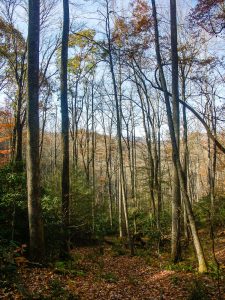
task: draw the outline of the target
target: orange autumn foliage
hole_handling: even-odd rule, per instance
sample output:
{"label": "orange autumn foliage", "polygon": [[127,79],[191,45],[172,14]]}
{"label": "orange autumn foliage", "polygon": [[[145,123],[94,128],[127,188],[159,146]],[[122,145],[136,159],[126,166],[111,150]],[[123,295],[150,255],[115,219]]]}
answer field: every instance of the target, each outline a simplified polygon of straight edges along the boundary
{"label": "orange autumn foliage", "polygon": [[6,164],[9,160],[11,152],[10,146],[10,142],[12,139],[12,133],[13,127],[12,118],[10,112],[9,112],[5,110],[1,110],[0,113],[0,166],[2,166]]}
{"label": "orange autumn foliage", "polygon": [[150,47],[151,35],[151,29],[153,25],[151,13],[151,8],[146,0],[133,0],[131,3],[131,17],[128,19],[121,17],[117,17],[115,20],[115,25],[113,35],[113,41],[120,47],[125,47],[128,52],[134,52],[146,50]]}
{"label": "orange autumn foliage", "polygon": [[0,143],[4,142],[11,139],[11,136],[7,136],[3,137],[0,137]]}
{"label": "orange autumn foliage", "polygon": [[151,28],[153,24],[153,21],[151,15],[151,10],[149,5],[147,1],[143,0],[136,0],[132,2],[132,6],[133,8],[131,21],[133,29],[133,33],[135,34],[139,34],[143,32],[147,33]]}
{"label": "orange autumn foliage", "polygon": [[11,150],[0,150],[0,154],[7,155],[11,153]]}

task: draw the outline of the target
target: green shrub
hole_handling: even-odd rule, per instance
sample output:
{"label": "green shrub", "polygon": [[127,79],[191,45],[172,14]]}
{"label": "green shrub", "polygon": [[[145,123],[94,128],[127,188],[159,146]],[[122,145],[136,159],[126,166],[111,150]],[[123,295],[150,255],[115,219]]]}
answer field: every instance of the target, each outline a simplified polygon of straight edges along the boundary
{"label": "green shrub", "polygon": [[105,281],[109,283],[114,283],[118,282],[118,276],[117,276],[113,273],[104,273],[106,274],[102,274],[101,278]]}
{"label": "green shrub", "polygon": [[[158,242],[161,235],[165,235],[169,234],[169,232],[171,225],[171,214],[165,211],[161,214],[160,221],[160,232],[157,228],[156,224],[156,219],[152,216],[143,212],[137,212],[135,211],[136,224],[137,228],[137,232],[141,233],[143,237],[149,238],[148,239],[149,243],[148,247],[149,246]],[[130,217],[130,223],[133,224],[132,217]],[[134,214],[133,210],[131,212]],[[132,230],[134,231],[134,227]]]}
{"label": "green shrub", "polygon": [[57,279],[54,279],[49,282],[49,285],[51,289],[51,296],[57,298],[57,300],[60,296],[60,298],[64,296],[65,294],[65,289],[64,289],[61,281]]}
{"label": "green shrub", "polygon": [[209,262],[208,265],[209,274],[212,278],[216,280],[221,279],[221,281],[224,277],[224,275],[225,275],[223,270],[219,268],[217,264],[214,262]]}
{"label": "green shrub", "polygon": [[76,261],[72,260],[67,260],[69,261],[56,261],[54,265],[55,269],[55,272],[59,274],[65,275],[67,274],[80,277],[85,276],[86,276],[86,270],[79,265]]}
{"label": "green shrub", "polygon": [[[211,210],[211,200],[209,195],[200,199],[199,203],[195,203],[194,209],[196,217],[197,224],[202,227],[208,227],[209,229],[209,218],[211,218],[210,214],[212,213]],[[225,196],[221,195],[219,195],[215,198],[214,205],[214,212],[213,217],[211,220],[216,227],[224,227],[225,225]]]}
{"label": "green shrub", "polygon": [[113,255],[114,257],[121,256],[125,255],[127,253],[123,243],[122,241],[118,240],[119,241],[114,241],[116,242],[112,245],[112,249]]}
{"label": "green shrub", "polygon": [[11,164],[0,169],[0,233],[0,237],[4,239],[11,240],[15,240],[21,242],[28,241],[28,224],[27,201],[26,176],[22,168],[17,168],[15,165]]}
{"label": "green shrub", "polygon": [[197,279],[192,284],[190,290],[190,294],[188,298],[188,300],[210,300],[207,289],[203,282]]}
{"label": "green shrub", "polygon": [[12,241],[2,240],[0,240],[0,279],[2,275],[3,277],[9,273],[10,274],[11,272],[16,270],[16,266],[14,260],[14,259],[16,255],[16,250],[18,249],[19,245],[16,243]]}
{"label": "green shrub", "polygon": [[189,265],[183,262],[179,262],[181,263],[174,264],[170,264],[166,266],[165,267],[166,270],[175,271],[182,271],[193,272],[194,270],[193,266],[191,265]]}

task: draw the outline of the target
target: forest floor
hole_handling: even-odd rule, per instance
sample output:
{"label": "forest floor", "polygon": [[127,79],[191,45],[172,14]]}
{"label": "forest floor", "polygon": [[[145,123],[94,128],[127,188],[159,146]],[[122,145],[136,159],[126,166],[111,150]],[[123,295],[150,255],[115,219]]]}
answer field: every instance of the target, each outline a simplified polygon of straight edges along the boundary
{"label": "forest floor", "polygon": [[[221,271],[219,284],[220,288],[220,297],[218,288],[217,271],[214,263],[210,263],[210,270],[209,274],[199,275],[196,271],[196,266],[191,247],[186,249],[185,260],[177,265],[173,265],[169,260],[169,253],[163,252],[159,255],[151,249],[136,249],[136,255],[131,257],[127,249],[121,249],[120,245],[116,244],[112,246],[108,245],[91,247],[80,247],[72,250],[71,255],[73,259],[68,262],[59,261],[46,268],[29,267],[26,263],[26,260],[21,260],[21,264],[17,267],[16,275],[12,277],[10,286],[0,287],[0,299],[79,299],[83,300],[96,299],[102,300],[113,299],[136,299],[150,300],[163,299],[167,300],[178,299],[225,299],[225,278],[224,274],[225,256],[225,235],[221,234],[216,240],[216,256],[220,263],[220,267]],[[208,259],[210,255],[210,245],[209,241],[205,241]]]}

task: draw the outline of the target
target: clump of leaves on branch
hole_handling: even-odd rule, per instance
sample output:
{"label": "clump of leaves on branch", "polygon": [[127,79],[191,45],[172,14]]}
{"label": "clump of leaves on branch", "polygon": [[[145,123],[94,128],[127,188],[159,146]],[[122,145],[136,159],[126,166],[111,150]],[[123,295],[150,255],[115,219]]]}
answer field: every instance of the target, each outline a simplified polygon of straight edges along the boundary
{"label": "clump of leaves on branch", "polygon": [[214,34],[218,34],[222,32],[225,28],[225,5],[223,0],[198,0],[197,4],[190,14],[190,19],[193,25],[197,24],[198,25],[203,28],[208,32]]}

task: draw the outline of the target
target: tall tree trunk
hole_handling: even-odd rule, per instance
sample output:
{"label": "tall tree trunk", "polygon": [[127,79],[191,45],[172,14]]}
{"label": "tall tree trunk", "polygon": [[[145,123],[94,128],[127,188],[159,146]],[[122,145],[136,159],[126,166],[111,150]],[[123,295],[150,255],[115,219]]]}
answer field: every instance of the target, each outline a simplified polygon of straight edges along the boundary
{"label": "tall tree trunk", "polygon": [[[154,130],[154,150],[155,170],[155,187],[157,195],[157,213],[156,218],[157,224],[157,228],[159,232],[159,246],[160,244],[160,238],[161,228],[160,223],[162,208],[162,202],[161,183],[161,135],[160,122],[159,107],[157,108],[156,117],[156,124]],[[158,107],[159,105],[159,96],[158,98]]]}
{"label": "tall tree trunk", "polygon": [[[212,143],[208,136],[208,176],[209,194],[211,205],[211,218],[213,222],[214,213],[215,209],[214,205],[215,199],[215,184],[216,174],[217,154],[217,149],[214,141]],[[217,136],[217,127],[215,103],[215,99],[210,99],[209,95],[208,97],[207,105],[206,109],[207,113],[207,120],[208,126],[212,128],[211,129],[215,137]]]}
{"label": "tall tree trunk", "polygon": [[47,109],[48,102],[49,96],[50,98],[51,90],[49,86],[48,91],[43,104],[42,115],[42,125],[41,130],[40,145],[40,149],[39,153],[40,157],[40,162],[42,158],[43,149],[44,145],[45,129],[47,121],[47,113],[48,107]]}
{"label": "tall tree trunk", "polygon": [[[91,152],[92,171],[92,187],[93,191],[92,202],[92,225],[93,233],[95,230],[95,209],[96,203],[95,205],[96,199],[96,189],[95,162],[96,144],[95,122],[94,100],[94,75],[92,79],[91,92],[91,132],[92,130],[91,137],[91,145],[92,143]],[[87,122],[88,124],[88,120],[87,118]]]}
{"label": "tall tree trunk", "polygon": [[[172,96],[173,118],[173,123],[175,135],[178,154],[179,156],[180,148],[180,121],[179,104],[178,69],[178,63],[177,40],[177,28],[176,5],[176,0],[170,0],[171,36],[171,46],[172,68]],[[171,248],[171,256],[174,263],[178,262],[181,258],[181,245],[180,241],[181,233],[181,200],[180,185],[178,173],[176,166],[174,161],[173,166],[173,185],[172,208],[172,225]],[[173,156],[175,155],[173,152]]]}
{"label": "tall tree trunk", "polygon": [[109,132],[108,137],[107,135],[105,121],[103,111],[102,109],[102,124],[104,133],[104,137],[105,155],[106,170],[106,174],[108,181],[108,186],[109,206],[109,214],[110,226],[112,230],[113,224],[113,200],[112,181],[112,145],[111,147],[112,139],[112,120],[111,118]]}
{"label": "tall tree trunk", "polygon": [[[187,115],[186,108],[187,107],[183,106],[183,145],[184,149],[183,162],[183,168],[185,179],[184,177],[185,182],[185,186],[188,191],[188,177],[189,163],[189,159],[188,140],[188,130]],[[186,78],[184,73],[185,69],[186,68],[182,66],[181,68],[182,88],[181,86],[182,94],[182,99],[185,103],[186,101]],[[184,233],[186,241],[187,242],[189,242],[189,230],[187,216],[186,209],[184,205]]]}
{"label": "tall tree trunk", "polygon": [[191,205],[185,185],[184,175],[180,161],[179,153],[176,142],[176,137],[173,124],[172,111],[171,111],[169,95],[167,88],[165,77],[162,65],[162,60],[160,50],[159,37],[157,15],[155,1],[156,0],[152,0],[153,15],[155,35],[155,47],[160,77],[160,80],[165,99],[167,116],[170,135],[173,151],[173,161],[176,166],[181,186],[185,205],[193,239],[193,241],[199,265],[198,269],[200,273],[207,272],[207,268],[202,246],[199,238],[193,213]]}
{"label": "tall tree trunk", "polygon": [[[143,125],[145,133],[145,138],[147,147],[148,159],[148,181],[149,189],[150,201],[151,203],[153,216],[157,215],[156,214],[156,209],[154,193],[154,163],[152,151],[152,145],[150,128],[149,119],[150,121],[150,116],[146,116],[147,114],[144,103],[143,94],[141,90],[140,86],[138,82],[137,76],[135,72],[134,65],[133,68],[135,77],[135,81],[137,89],[138,94],[141,102],[141,106],[142,114]],[[148,98],[148,95],[145,95],[146,99]]]}
{"label": "tall tree trunk", "polygon": [[106,29],[108,44],[109,58],[109,62],[110,70],[112,78],[114,92],[115,102],[116,111],[117,129],[118,150],[119,154],[120,173],[120,177],[122,189],[122,203],[124,215],[127,234],[129,246],[130,247],[131,255],[135,254],[134,253],[134,250],[132,240],[130,234],[129,224],[128,217],[127,196],[125,185],[126,184],[125,175],[123,156],[122,138],[121,119],[121,108],[118,93],[116,79],[114,69],[111,40],[110,21],[109,1],[107,0],[106,1],[106,7],[107,11],[106,22]]}
{"label": "tall tree trunk", "polygon": [[69,168],[69,119],[68,108],[67,85],[67,75],[68,53],[69,27],[69,0],[63,0],[63,27],[62,38],[61,61],[61,108],[62,130],[61,134],[62,144],[62,153],[63,157],[62,168],[62,180],[61,184],[62,190],[62,212],[63,234],[63,240],[61,252],[61,256],[67,256],[69,252],[69,235],[68,231],[69,221]]}
{"label": "tall tree trunk", "polygon": [[56,173],[57,169],[57,130],[58,114],[58,108],[56,104],[55,109],[55,119],[54,134],[54,173]]}
{"label": "tall tree trunk", "polygon": [[42,261],[44,258],[44,240],[42,218],[41,214],[40,193],[40,173],[39,150],[39,47],[40,25],[40,0],[29,0],[29,16],[28,39],[28,92],[27,115],[27,178],[28,200],[28,213],[29,221],[30,243],[30,256],[33,261]]}
{"label": "tall tree trunk", "polygon": [[118,215],[119,231],[119,237],[122,238],[123,236],[123,222],[122,205],[122,193],[121,178],[121,174],[120,174],[121,172],[119,167],[118,166],[117,183],[118,200]]}
{"label": "tall tree trunk", "polygon": [[[157,225],[159,232],[159,233],[161,236],[161,222],[162,204],[162,183],[161,160],[161,127],[159,113],[159,109],[157,113],[158,114],[157,127],[157,155],[155,165],[156,163],[156,177],[157,183],[156,181],[157,197]],[[159,242],[160,242],[161,237],[160,237]]]}

